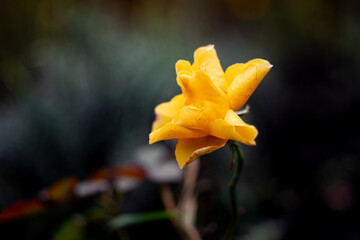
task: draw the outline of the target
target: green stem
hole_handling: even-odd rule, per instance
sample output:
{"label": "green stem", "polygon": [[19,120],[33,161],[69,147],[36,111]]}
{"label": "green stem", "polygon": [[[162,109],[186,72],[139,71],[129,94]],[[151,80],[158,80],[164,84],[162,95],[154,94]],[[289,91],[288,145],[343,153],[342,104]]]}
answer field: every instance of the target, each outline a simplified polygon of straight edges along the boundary
{"label": "green stem", "polygon": [[225,235],[225,239],[233,239],[239,220],[239,210],[236,193],[236,185],[240,177],[240,176],[243,166],[244,159],[239,147],[237,143],[236,142],[231,140],[228,144],[233,153],[236,152],[237,158],[236,164],[236,168],[230,182],[229,183],[229,187],[231,204],[232,212],[232,219]]}

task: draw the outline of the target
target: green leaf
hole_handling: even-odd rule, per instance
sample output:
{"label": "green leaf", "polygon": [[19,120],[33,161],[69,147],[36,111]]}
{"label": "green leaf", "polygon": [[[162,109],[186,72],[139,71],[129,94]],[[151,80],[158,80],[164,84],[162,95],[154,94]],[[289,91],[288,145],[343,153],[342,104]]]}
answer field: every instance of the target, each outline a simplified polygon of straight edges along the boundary
{"label": "green leaf", "polygon": [[85,238],[85,233],[84,224],[81,219],[73,218],[71,218],[63,223],[60,227],[55,233],[52,239],[55,240],[60,240],[64,239],[71,240],[84,240]]}
{"label": "green leaf", "polygon": [[160,220],[173,218],[177,216],[176,215],[175,212],[165,211],[159,211],[155,212],[152,212],[136,214],[124,214],[117,217],[113,219],[108,223],[106,227],[109,231],[113,231],[123,227],[126,227],[132,225],[148,222]]}

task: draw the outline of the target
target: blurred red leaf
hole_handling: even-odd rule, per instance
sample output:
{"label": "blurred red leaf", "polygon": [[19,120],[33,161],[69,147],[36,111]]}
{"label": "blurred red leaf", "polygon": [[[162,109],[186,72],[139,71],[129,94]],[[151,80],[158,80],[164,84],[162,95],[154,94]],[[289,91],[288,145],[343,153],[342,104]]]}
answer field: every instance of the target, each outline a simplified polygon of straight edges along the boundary
{"label": "blurred red leaf", "polygon": [[120,176],[126,176],[141,179],[145,179],[146,177],[146,173],[141,167],[137,166],[112,166],[114,167],[107,168],[103,168],[96,171],[91,175],[91,179],[103,179],[112,180],[117,178]]}
{"label": "blurred red leaf", "polygon": [[39,213],[44,211],[45,210],[45,206],[44,205],[40,200],[36,199],[32,199],[30,200],[24,201],[20,201],[4,209],[0,215],[0,223],[17,219],[20,219],[26,217],[30,215]]}

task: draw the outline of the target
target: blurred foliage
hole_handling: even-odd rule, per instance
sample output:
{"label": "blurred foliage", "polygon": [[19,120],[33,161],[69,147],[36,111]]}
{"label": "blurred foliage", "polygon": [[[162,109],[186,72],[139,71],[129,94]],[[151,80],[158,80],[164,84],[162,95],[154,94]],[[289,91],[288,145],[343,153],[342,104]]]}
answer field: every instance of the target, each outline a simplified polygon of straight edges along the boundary
{"label": "blurred foliage", "polygon": [[[6,236],[11,234],[14,239],[23,239],[28,235],[35,239],[49,239],[52,235],[52,239],[116,239],[124,237],[129,238],[128,226],[139,225],[150,222],[165,221],[177,218],[177,209],[166,209],[154,212],[128,213],[127,200],[125,194],[134,191],[142,191],[142,184],[146,181],[156,186],[156,184],[165,185],[172,183],[178,183],[182,178],[182,173],[173,159],[169,160],[162,157],[162,161],[150,157],[147,161],[153,162],[158,160],[158,165],[167,165],[167,169],[174,175],[169,177],[168,172],[159,172],[154,175],[150,166],[144,163],[144,159],[134,159],[133,163],[142,163],[142,165],[121,165],[98,169],[87,180],[79,181],[73,177],[67,177],[59,180],[41,191],[34,197],[28,200],[22,200],[4,209],[0,214],[0,228],[2,234]],[[155,155],[166,156],[166,148],[156,147],[152,149],[141,148],[139,152],[159,152]],[[23,232],[12,233],[18,226],[32,226],[27,231]],[[48,226],[40,229],[30,225],[35,221],[39,225]],[[137,205],[130,200],[130,204]],[[170,231],[164,231],[165,235]],[[157,195],[161,195],[159,190]]]}
{"label": "blurred foliage", "polygon": [[[163,144],[169,151],[161,153],[135,150],[147,143],[155,104],[168,100],[180,90],[175,81],[174,63],[179,59],[191,59],[191,54],[197,47],[211,43],[215,45],[224,68],[234,62],[244,62],[257,56],[268,60],[275,66],[250,99],[251,113],[243,118],[258,128],[257,148],[244,147],[245,165],[239,188],[241,205],[246,209],[238,235],[246,239],[304,239],[308,238],[333,239],[357,239],[360,235],[359,228],[354,220],[359,209],[360,133],[358,129],[360,100],[360,27],[359,2],[352,0],[337,1],[235,0],[194,1],[186,0],[107,0],[103,1],[89,0],[4,0],[0,5],[0,210],[32,200],[36,192],[67,176],[74,176],[82,183],[94,171],[108,165],[137,161],[139,165],[145,166],[156,183],[147,181],[124,195],[121,201],[122,210],[130,214],[164,210],[158,192],[158,186],[167,181],[173,173],[168,166],[154,159],[171,159],[174,141]],[[33,239],[65,238],[69,233],[75,239],[102,239],[100,226],[84,228],[84,216],[94,219],[116,216],[116,212],[100,210],[99,203],[105,199],[98,196],[84,201],[64,204],[43,214],[0,225],[0,234],[18,233],[12,238]],[[226,148],[203,158],[196,190],[198,199],[197,226],[204,239],[220,239],[229,219],[229,200],[226,186],[231,174],[228,170],[231,158]],[[178,236],[168,220],[128,227],[127,232],[137,240],[154,229],[170,228],[163,237]],[[179,184],[173,183],[175,200],[178,196]],[[116,238],[127,239],[121,233]]]}

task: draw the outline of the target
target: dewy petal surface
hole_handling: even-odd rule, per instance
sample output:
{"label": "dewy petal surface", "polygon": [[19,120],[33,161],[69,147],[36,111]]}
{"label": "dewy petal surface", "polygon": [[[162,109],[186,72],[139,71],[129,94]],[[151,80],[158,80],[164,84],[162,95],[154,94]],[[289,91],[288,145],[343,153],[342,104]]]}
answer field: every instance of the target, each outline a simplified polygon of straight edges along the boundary
{"label": "dewy petal surface", "polygon": [[254,140],[258,134],[257,130],[254,126],[246,124],[233,110],[228,110],[225,116],[224,120],[218,119],[211,123],[210,134],[219,138],[226,139],[231,139],[250,145],[256,145]]}
{"label": "dewy petal surface", "polygon": [[211,136],[207,136],[202,138],[190,139],[179,139],[175,151],[176,159],[181,169],[197,159],[198,157],[212,152],[224,146],[227,140],[218,138]]}
{"label": "dewy petal surface", "polygon": [[234,110],[238,110],[244,105],[256,88],[261,81],[269,71],[272,66],[268,61],[261,59],[255,59],[250,61],[245,64],[235,64],[231,66],[227,69],[225,74],[226,80],[229,84],[228,93],[230,108]]}
{"label": "dewy petal surface", "polygon": [[172,139],[191,138],[197,138],[205,136],[209,134],[201,130],[192,129],[173,124],[174,123],[168,123],[156,130],[151,132],[149,136],[149,144],[151,144],[159,141]]}
{"label": "dewy petal surface", "polygon": [[156,119],[153,124],[152,127],[153,131],[161,127],[167,123],[172,121],[172,120],[178,111],[183,107],[184,107],[184,96],[183,94],[179,94],[171,99],[169,102],[162,103],[158,105],[155,109]]}

